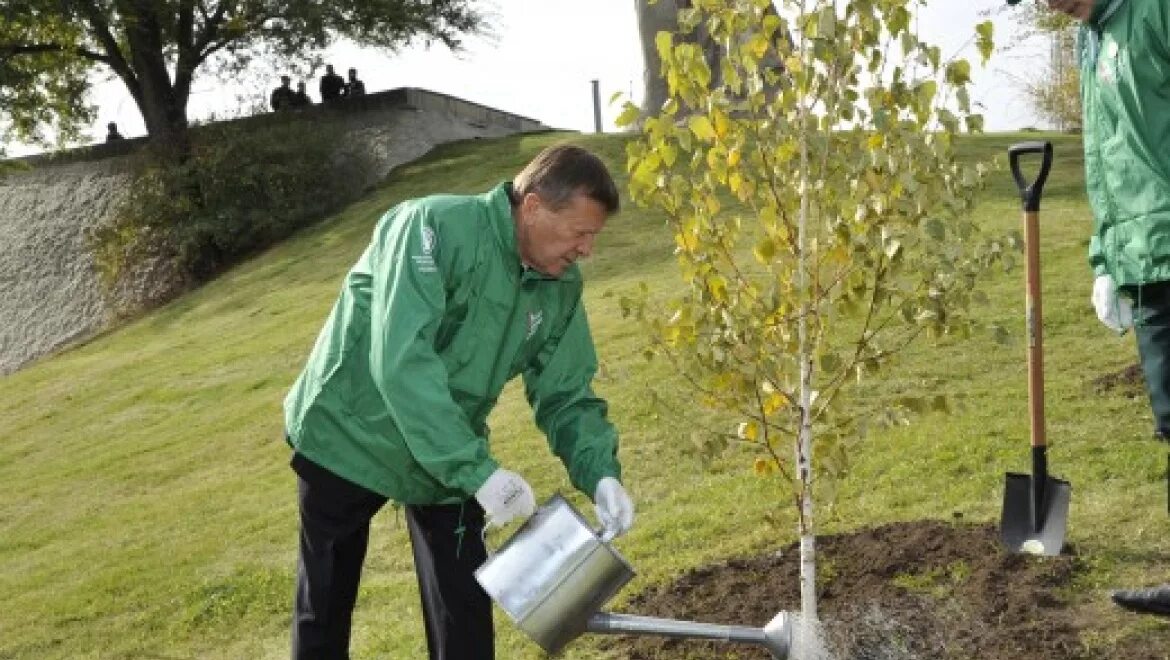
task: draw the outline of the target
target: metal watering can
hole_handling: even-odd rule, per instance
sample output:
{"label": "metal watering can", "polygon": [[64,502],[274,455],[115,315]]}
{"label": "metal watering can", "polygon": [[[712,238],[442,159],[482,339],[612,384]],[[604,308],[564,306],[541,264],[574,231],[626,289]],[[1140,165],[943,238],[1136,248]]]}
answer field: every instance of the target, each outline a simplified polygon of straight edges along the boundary
{"label": "metal watering can", "polygon": [[780,612],[763,628],[711,624],[599,611],[634,575],[634,571],[620,554],[597,534],[569,502],[559,495],[554,495],[527,521],[475,573],[477,580],[489,595],[510,617],[523,632],[550,654],[555,654],[583,633],[654,635],[675,638],[700,639],[755,644],[765,647],[777,660],[787,660],[791,648],[793,624],[787,612]]}

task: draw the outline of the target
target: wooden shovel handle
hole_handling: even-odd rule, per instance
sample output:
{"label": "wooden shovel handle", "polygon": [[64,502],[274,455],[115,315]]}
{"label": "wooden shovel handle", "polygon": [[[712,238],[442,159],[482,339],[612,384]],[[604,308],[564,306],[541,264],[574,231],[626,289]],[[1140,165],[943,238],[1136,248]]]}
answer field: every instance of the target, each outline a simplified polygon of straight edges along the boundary
{"label": "wooden shovel handle", "polygon": [[[1050,170],[1053,154],[1052,144],[1048,142],[1029,142],[1014,145],[1008,149],[1012,173],[1019,189],[1024,210],[1024,233],[1026,260],[1026,319],[1028,338],[1028,383],[1031,441],[1033,447],[1046,447],[1044,404],[1042,288],[1039,258],[1039,209],[1043,188]],[[1025,179],[1020,169],[1019,160],[1023,154],[1042,153],[1041,168],[1035,180],[1030,183]]]}
{"label": "wooden shovel handle", "polygon": [[1031,441],[1033,447],[1046,447],[1044,391],[1043,344],[1043,323],[1041,281],[1038,244],[1039,236],[1038,213],[1026,212],[1024,218],[1024,227],[1026,251],[1026,319],[1028,339],[1028,383]]}

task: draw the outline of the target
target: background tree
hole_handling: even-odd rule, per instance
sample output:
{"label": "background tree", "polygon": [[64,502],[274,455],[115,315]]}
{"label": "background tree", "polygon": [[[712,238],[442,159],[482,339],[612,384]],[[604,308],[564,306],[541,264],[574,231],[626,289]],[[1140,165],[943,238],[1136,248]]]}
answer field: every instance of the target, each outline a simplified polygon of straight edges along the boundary
{"label": "background tree", "polygon": [[[693,0],[635,0],[634,4],[644,65],[643,76],[642,111],[646,114],[657,114],[667,99],[667,81],[663,78],[661,62],[655,40],[660,31],[673,31],[677,25],[679,12],[693,7]],[[718,61],[723,50],[700,24],[693,32],[678,36],[698,46],[702,51],[713,76],[718,77],[722,68]],[[778,62],[769,62],[768,65],[777,66]],[[768,12],[775,15],[773,6]]]}
{"label": "background tree", "polygon": [[485,29],[484,18],[467,0],[183,0],[4,0],[0,25],[0,125],[8,138],[43,142],[47,127],[66,139],[77,135],[79,128],[92,121],[93,115],[84,98],[95,76],[112,75],[121,80],[140,111],[153,144],[185,149],[188,124],[187,105],[196,75],[227,75],[241,72],[258,57],[294,66],[314,63],[326,47],[343,36],[361,45],[393,50],[417,38],[458,48],[461,36]]}
{"label": "background tree", "polygon": [[[1038,3],[1022,3],[1013,9],[1019,16],[1018,27],[1020,39],[1015,40],[1017,44],[1043,42],[1047,50],[1046,64],[1036,68],[1031,64],[1020,69],[1025,73],[1007,72],[1023,88],[1035,112],[1059,131],[1075,131],[1081,128],[1082,117],[1079,60],[1077,49],[1079,22],[1065,14],[1053,11]],[[1035,60],[1035,56],[1027,56],[1029,63]]]}
{"label": "background tree", "polygon": [[[18,137],[28,141],[43,141],[42,127],[51,127],[64,141],[78,138],[77,128],[94,120],[92,112],[83,102],[86,67],[77,60],[47,49],[28,48],[17,57],[10,46],[0,46],[0,138]],[[70,38],[61,33],[61,27],[67,31],[70,26],[53,26],[42,24],[39,14],[26,2],[4,2],[0,11],[0,35],[15,33],[30,35],[29,43],[41,44],[48,40]],[[57,123],[56,117],[68,117],[71,121]],[[0,37],[0,44],[7,40]]]}
{"label": "background tree", "polygon": [[[955,136],[982,128],[982,116],[972,113],[967,91],[971,66],[964,60],[943,61],[939,49],[922,41],[914,31],[913,11],[926,0],[780,0],[774,13],[771,0],[694,0],[692,8],[680,11],[678,33],[660,32],[656,39],[669,96],[660,114],[646,117],[628,103],[618,122],[641,125],[641,138],[630,144],[628,165],[634,200],[663,210],[673,233],[685,294],[657,312],[642,298],[622,302],[651,326],[654,351],[671,359],[709,407],[739,421],[728,436],[751,452],[757,473],[782,477],[782,497],[797,505],[801,543],[802,611],[808,620],[816,617],[813,473],[842,474],[849,449],[874,424],[904,421],[908,412],[948,406],[947,398],[937,390],[869,402],[864,408],[846,403],[847,386],[871,376],[918,337],[962,337],[976,326],[968,307],[980,297],[974,288],[980,274],[1006,253],[1007,243],[983,237],[968,215],[987,167],[956,162]],[[702,27],[723,49],[718,77],[689,34]],[[991,23],[979,25],[977,41],[985,60],[991,54]]]}

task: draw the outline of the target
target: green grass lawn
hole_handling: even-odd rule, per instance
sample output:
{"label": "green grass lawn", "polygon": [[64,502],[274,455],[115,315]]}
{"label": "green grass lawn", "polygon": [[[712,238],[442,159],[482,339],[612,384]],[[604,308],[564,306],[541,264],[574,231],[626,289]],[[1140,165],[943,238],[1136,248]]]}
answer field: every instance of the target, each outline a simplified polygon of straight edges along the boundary
{"label": "green grass lawn", "polygon": [[[0,380],[0,658],[286,658],[297,528],[294,482],[281,434],[281,403],[337,293],[342,276],[364,247],[376,218],[398,200],[433,192],[480,192],[517,171],[538,149],[565,136],[542,135],[451,145],[398,172],[364,200],[176,302],[82,345]],[[1102,648],[1118,636],[1153,635],[1166,642],[1165,628],[1111,609],[1107,588],[1170,580],[1165,447],[1150,440],[1151,422],[1143,392],[1094,393],[1088,381],[1136,360],[1132,338],[1111,336],[1096,320],[1088,301],[1092,278],[1085,259],[1089,222],[1078,139],[1046,135],[1056,142],[1056,163],[1042,212],[1048,419],[1051,471],[1074,485],[1068,539],[1092,569],[1072,597],[1095,605],[1085,644]],[[706,467],[694,453],[685,423],[651,403],[650,391],[686,395],[665,366],[642,359],[644,340],[635,324],[621,318],[615,296],[644,282],[660,293],[679,286],[662,217],[628,205],[600,239],[595,256],[586,266],[587,302],[603,368],[597,390],[611,401],[611,416],[622,432],[626,481],[639,507],[636,526],[618,545],[640,573],[624,595],[711,560],[790,543],[796,535],[782,484],[752,475],[750,459],[734,453]],[[978,313],[1012,329],[1014,340],[1003,346],[986,337],[915,346],[872,387],[909,388],[939,378],[967,404],[954,414],[921,416],[913,425],[878,433],[858,452],[832,506],[821,507],[821,534],[919,518],[998,521],[1005,472],[1029,470],[1022,269],[992,274],[983,286],[992,301]],[[425,658],[425,644],[405,522],[390,506],[375,519],[352,643],[355,658]],[[517,387],[510,387],[492,417],[494,452],[503,464],[529,477],[540,498],[570,488],[563,471],[546,450]],[[994,231],[1017,228],[1020,204],[1006,168],[995,174],[976,213]],[[536,649],[500,617],[497,647],[501,658],[540,658]],[[571,137],[604,155],[616,174],[624,175],[624,137]],[[968,155],[988,158],[1026,135],[986,135],[963,143]],[[601,658],[591,639],[582,639],[564,657]],[[574,503],[592,513],[587,500],[576,494]]]}

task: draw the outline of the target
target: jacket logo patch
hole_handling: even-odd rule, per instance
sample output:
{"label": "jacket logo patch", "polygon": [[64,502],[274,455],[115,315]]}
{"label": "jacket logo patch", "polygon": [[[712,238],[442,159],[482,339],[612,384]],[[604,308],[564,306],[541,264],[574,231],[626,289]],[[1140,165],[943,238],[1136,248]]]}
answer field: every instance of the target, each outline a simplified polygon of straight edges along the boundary
{"label": "jacket logo patch", "polygon": [[423,254],[426,255],[431,255],[435,246],[436,238],[434,231],[430,226],[423,226],[421,229],[421,238]]}
{"label": "jacket logo patch", "polygon": [[422,226],[420,232],[420,236],[422,255],[412,255],[412,260],[419,272],[426,273],[431,273],[438,272],[432,255],[436,242],[436,238],[433,228],[426,226]]}
{"label": "jacket logo patch", "polygon": [[537,331],[543,319],[543,310],[537,310],[535,311],[529,311],[527,318],[527,323],[526,340],[531,338]]}

